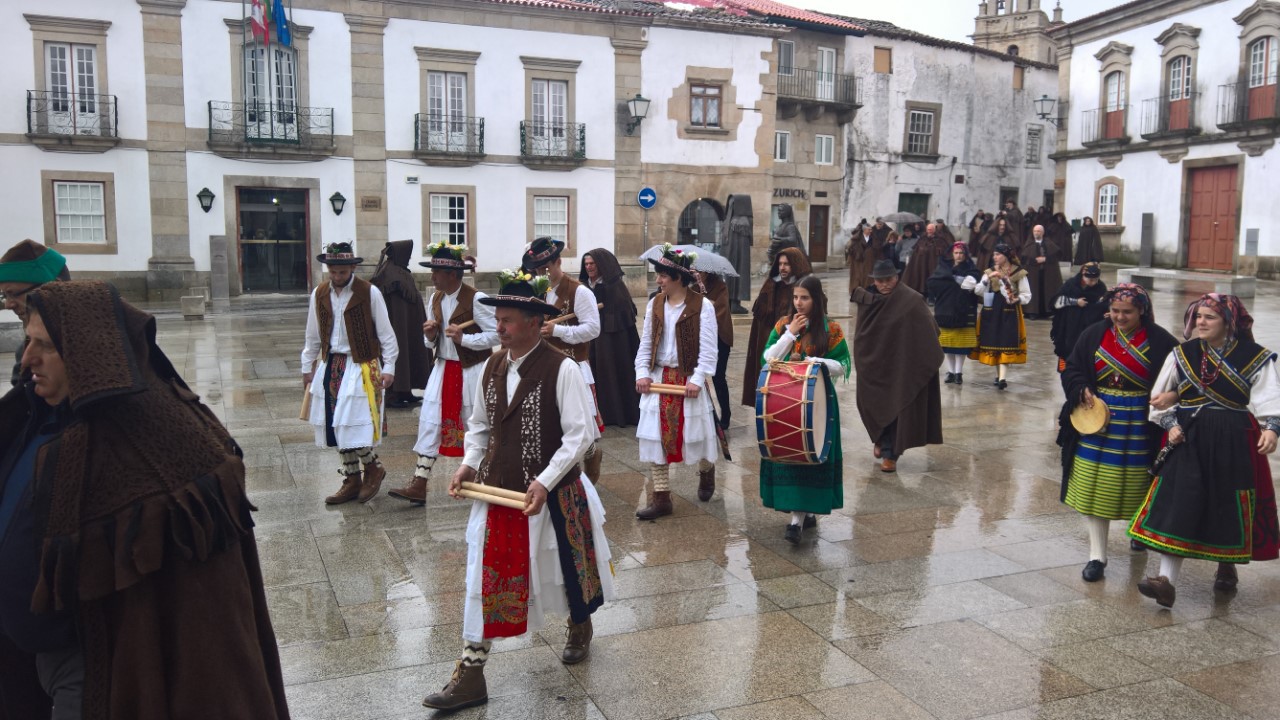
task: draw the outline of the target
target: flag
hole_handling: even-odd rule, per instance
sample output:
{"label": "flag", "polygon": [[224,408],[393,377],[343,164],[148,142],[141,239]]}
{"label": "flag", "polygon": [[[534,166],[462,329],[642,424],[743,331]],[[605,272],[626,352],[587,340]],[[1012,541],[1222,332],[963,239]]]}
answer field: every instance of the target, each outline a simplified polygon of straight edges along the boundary
{"label": "flag", "polygon": [[262,0],[250,0],[251,4],[250,17],[250,26],[251,34],[265,45],[269,45],[270,39],[269,20],[266,9]]}
{"label": "flag", "polygon": [[287,47],[291,45],[291,33],[289,27],[289,22],[285,12],[283,0],[274,0],[272,15],[272,21],[275,25],[277,30],[277,39],[280,44]]}

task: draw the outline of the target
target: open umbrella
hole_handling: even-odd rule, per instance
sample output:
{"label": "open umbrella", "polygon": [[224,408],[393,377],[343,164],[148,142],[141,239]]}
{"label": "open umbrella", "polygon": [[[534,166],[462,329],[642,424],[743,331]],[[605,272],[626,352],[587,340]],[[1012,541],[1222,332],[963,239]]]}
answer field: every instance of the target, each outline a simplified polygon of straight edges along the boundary
{"label": "open umbrella", "polygon": [[[673,245],[673,249],[679,250],[685,253],[695,253],[696,257],[692,266],[694,270],[730,277],[740,277],[733,266],[727,259],[720,255],[691,244],[682,244],[680,245]],[[662,245],[655,245],[643,253],[639,259],[646,261],[657,259],[662,253]]]}
{"label": "open umbrella", "polygon": [[907,212],[898,212],[880,217],[884,222],[897,224],[904,223],[921,223],[927,221],[915,214]]}

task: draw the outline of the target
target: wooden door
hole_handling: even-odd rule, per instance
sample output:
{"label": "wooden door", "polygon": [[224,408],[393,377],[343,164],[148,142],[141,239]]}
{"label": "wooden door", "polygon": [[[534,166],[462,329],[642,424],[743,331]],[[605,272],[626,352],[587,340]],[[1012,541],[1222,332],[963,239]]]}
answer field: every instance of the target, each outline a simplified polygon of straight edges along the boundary
{"label": "wooden door", "polygon": [[1238,168],[1233,166],[1196,169],[1191,171],[1189,179],[1190,205],[1190,217],[1188,241],[1188,267],[1198,269],[1233,271],[1235,266],[1237,231],[1236,222],[1238,199],[1237,177]]}
{"label": "wooden door", "polygon": [[828,255],[829,218],[829,205],[811,205],[809,215],[809,234],[808,243],[810,260],[814,262],[826,262]]}
{"label": "wooden door", "polygon": [[1172,131],[1185,130],[1190,127],[1190,97],[1170,101],[1168,105],[1168,119],[1167,130]]}

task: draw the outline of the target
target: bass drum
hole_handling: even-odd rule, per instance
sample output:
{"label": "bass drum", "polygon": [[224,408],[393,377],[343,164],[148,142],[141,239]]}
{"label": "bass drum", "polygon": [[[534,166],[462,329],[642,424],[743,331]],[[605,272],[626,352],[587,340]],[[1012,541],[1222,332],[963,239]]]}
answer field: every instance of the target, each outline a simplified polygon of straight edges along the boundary
{"label": "bass drum", "polygon": [[756,402],[756,425],[759,450],[762,459],[784,464],[815,465],[825,462],[830,452],[833,420],[828,403],[833,394],[826,366],[819,362],[798,362],[770,361],[761,371],[757,385]]}

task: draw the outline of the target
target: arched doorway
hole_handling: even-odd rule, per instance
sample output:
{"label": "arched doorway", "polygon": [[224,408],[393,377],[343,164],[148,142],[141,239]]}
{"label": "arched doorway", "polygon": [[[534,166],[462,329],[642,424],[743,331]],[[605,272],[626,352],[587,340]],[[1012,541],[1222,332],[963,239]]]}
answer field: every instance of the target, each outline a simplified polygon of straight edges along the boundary
{"label": "arched doorway", "polygon": [[712,198],[698,198],[688,204],[681,213],[678,225],[678,235],[680,244],[697,244],[715,252],[719,252],[720,230],[725,217],[724,207]]}

